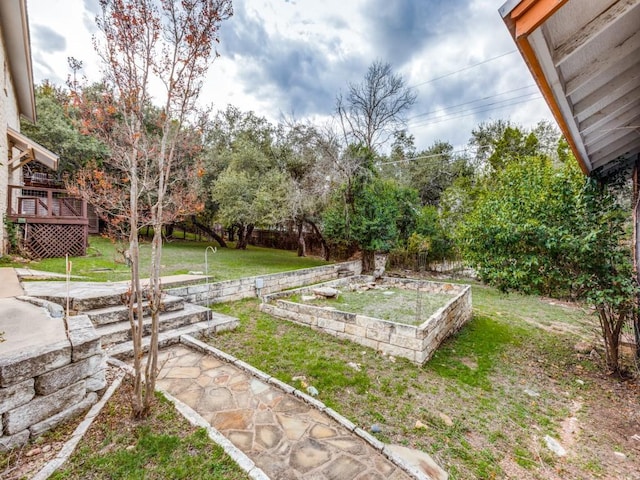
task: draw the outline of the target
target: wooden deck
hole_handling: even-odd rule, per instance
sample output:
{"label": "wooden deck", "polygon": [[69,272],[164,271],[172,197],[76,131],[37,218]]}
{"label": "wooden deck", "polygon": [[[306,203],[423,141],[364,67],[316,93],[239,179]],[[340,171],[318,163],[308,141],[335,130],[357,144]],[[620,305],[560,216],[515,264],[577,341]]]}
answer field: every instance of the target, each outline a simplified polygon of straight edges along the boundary
{"label": "wooden deck", "polygon": [[32,183],[31,185],[8,185],[8,206],[7,219],[19,226],[20,241],[23,248],[33,256],[37,258],[45,258],[58,257],[68,254],[74,256],[85,255],[88,238],[88,228],[89,222],[87,204],[83,199],[69,195],[65,189],[36,186]]}

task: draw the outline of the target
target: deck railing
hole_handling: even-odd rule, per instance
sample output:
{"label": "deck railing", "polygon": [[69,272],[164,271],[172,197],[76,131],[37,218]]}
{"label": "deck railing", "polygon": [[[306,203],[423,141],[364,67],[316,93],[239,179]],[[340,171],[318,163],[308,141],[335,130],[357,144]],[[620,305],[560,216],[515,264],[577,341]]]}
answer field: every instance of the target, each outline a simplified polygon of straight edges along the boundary
{"label": "deck railing", "polygon": [[26,220],[30,222],[37,222],[67,224],[84,223],[88,222],[87,203],[83,199],[69,195],[65,189],[40,187],[20,185],[8,185],[8,217],[14,221]]}

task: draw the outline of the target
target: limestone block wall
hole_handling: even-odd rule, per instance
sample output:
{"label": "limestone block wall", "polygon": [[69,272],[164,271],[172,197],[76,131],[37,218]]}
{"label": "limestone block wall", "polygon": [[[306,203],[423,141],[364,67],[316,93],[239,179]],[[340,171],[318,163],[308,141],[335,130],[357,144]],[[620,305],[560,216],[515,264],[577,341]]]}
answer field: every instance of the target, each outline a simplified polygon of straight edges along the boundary
{"label": "limestone block wall", "polygon": [[[415,363],[422,364],[429,360],[439,345],[448,337],[460,329],[472,316],[472,302],[470,286],[416,280],[389,278],[385,277],[381,283],[407,289],[419,289],[425,292],[451,294],[451,300],[420,325],[416,326],[397,323],[367,316],[296,303],[282,299],[295,293],[303,293],[311,291],[311,287],[296,289],[265,296],[261,310],[271,315],[311,327],[394,356],[406,358]],[[326,286],[339,286],[355,279],[342,279],[325,283]],[[369,280],[369,277],[360,277],[360,280]]]}
{"label": "limestone block wall", "polygon": [[68,330],[67,340],[0,358],[0,450],[10,449],[26,443],[30,437],[35,437],[91,407],[98,399],[98,392],[106,387],[105,373],[106,363],[100,339],[87,315],[68,318]]}
{"label": "limestone block wall", "polygon": [[207,284],[200,284],[169,289],[165,290],[168,294],[182,297],[188,302],[203,305],[208,302],[217,303],[240,300],[246,298],[253,298],[295,287],[323,282],[343,276],[347,277],[361,274],[361,261],[353,261],[305,269],[245,278],[220,282],[210,283],[207,290]]}

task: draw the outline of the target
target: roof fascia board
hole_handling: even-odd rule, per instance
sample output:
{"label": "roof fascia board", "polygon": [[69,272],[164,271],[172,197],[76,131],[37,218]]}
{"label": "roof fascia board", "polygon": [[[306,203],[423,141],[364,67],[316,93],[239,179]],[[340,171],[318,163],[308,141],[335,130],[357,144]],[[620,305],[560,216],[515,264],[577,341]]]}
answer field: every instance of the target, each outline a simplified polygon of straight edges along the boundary
{"label": "roof fascia board", "polygon": [[513,9],[510,16],[515,21],[515,38],[516,40],[523,36],[527,36],[535,30],[569,0],[523,0]]}
{"label": "roof fascia board", "polygon": [[25,0],[1,0],[0,5],[0,25],[7,54],[7,58],[16,95],[19,113],[32,122],[36,121],[35,97],[28,20]]}
{"label": "roof fascia board", "polygon": [[[545,47],[546,43],[541,30],[536,30],[533,34],[520,38],[516,42],[532,73],[557,123],[575,155],[583,172],[587,175],[591,170],[591,165],[584,147],[575,142],[573,138],[580,138],[579,132],[576,125],[565,121],[565,118],[572,118],[571,109],[562,92],[561,82],[553,65],[553,60]],[[539,60],[534,51],[535,45],[542,61]]]}

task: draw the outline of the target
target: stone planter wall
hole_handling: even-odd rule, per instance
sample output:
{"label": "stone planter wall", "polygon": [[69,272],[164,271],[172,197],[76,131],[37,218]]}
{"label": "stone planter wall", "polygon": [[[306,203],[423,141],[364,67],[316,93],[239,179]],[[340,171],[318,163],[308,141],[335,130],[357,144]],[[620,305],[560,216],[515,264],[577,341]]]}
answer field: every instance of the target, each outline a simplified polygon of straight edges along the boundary
{"label": "stone planter wall", "polygon": [[[423,364],[429,360],[439,345],[449,336],[461,328],[472,316],[471,290],[468,286],[445,283],[393,278],[383,278],[383,284],[432,293],[446,293],[452,296],[450,301],[419,326],[401,324],[362,315],[291,302],[283,299],[293,294],[310,292],[313,287],[307,287],[265,296],[261,310],[271,315],[311,327],[394,356],[404,357],[417,364]],[[334,287],[346,284],[355,279],[342,279],[323,284]],[[370,277],[361,277],[357,280],[369,281]]]}
{"label": "stone planter wall", "polygon": [[67,340],[0,358],[0,451],[13,448],[25,444],[31,437],[35,437],[91,407],[98,399],[97,392],[105,388],[105,359],[100,340],[89,318],[84,315],[68,318],[69,330]]}
{"label": "stone planter wall", "polygon": [[168,294],[182,297],[188,302],[201,305],[209,303],[218,303],[258,297],[293,287],[323,282],[343,276],[347,277],[361,274],[361,261],[353,261],[305,269],[245,278],[234,280],[211,283],[208,286],[209,291],[207,295],[207,284],[200,284],[175,288],[165,290]]}

